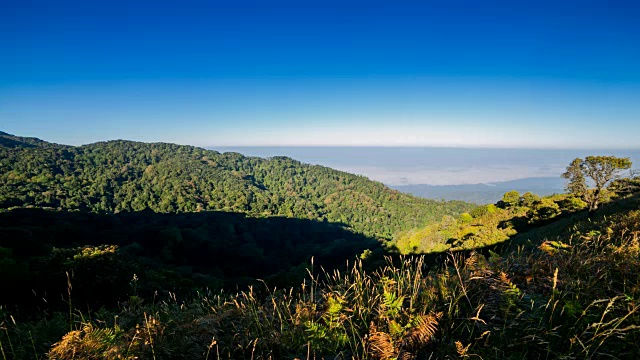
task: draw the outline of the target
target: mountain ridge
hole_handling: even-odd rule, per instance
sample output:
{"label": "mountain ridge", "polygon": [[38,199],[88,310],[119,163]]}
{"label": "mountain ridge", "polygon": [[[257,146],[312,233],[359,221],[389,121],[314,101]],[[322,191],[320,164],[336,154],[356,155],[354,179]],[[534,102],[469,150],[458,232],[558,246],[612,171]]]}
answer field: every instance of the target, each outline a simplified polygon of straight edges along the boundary
{"label": "mountain ridge", "polygon": [[478,204],[494,203],[500,200],[503,194],[508,191],[515,190],[521,192],[531,192],[541,196],[564,193],[564,180],[559,177],[531,177],[512,180],[483,183],[452,185],[437,185],[423,184],[401,185],[390,186],[394,189],[417,196],[432,199],[457,200],[471,202]]}
{"label": "mountain ridge", "polygon": [[[455,215],[468,210],[474,206],[463,202],[443,202],[421,199],[392,189],[379,182],[319,165],[310,165],[285,157],[262,158],[245,156],[237,153],[221,153],[192,146],[166,143],[148,143],[123,140],[113,140],[78,146],[52,144],[39,139],[18,137],[4,133],[0,138],[12,140],[8,147],[3,141],[0,145],[0,208],[24,206],[103,212],[140,211],[147,209],[158,212],[193,212],[211,210],[220,210],[247,213],[253,216],[281,216],[343,223],[364,234],[390,238],[395,232],[437,221],[444,215]],[[24,145],[16,147],[15,141]]]}

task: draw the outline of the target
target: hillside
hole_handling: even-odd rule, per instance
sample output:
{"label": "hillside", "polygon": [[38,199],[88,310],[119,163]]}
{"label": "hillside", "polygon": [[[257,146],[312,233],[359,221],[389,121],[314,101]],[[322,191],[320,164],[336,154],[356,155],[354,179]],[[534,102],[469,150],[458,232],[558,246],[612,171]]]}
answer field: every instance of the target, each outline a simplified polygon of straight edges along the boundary
{"label": "hillside", "polygon": [[209,211],[197,213],[159,214],[147,211],[113,214],[47,211],[36,209],[16,209],[0,213],[0,288],[11,290],[0,292],[0,304],[15,306],[25,311],[42,306],[45,298],[48,309],[59,309],[65,305],[61,300],[66,292],[67,279],[73,283],[74,303],[97,308],[104,306],[110,307],[127,298],[131,290],[131,279],[136,274],[136,294],[147,299],[155,294],[169,292],[186,295],[205,287],[211,290],[242,289],[260,284],[258,278],[272,286],[282,287],[296,284],[306,276],[306,268],[312,256],[317,265],[330,269],[342,267],[346,260],[355,258],[364,252],[382,252],[381,245],[376,239],[352,232],[336,224],[307,220],[278,217],[256,218],[240,213]]}
{"label": "hillside", "polygon": [[423,359],[466,358],[529,359],[639,358],[640,333],[640,178],[611,181],[598,208],[588,208],[589,192],[582,198],[567,194],[540,197],[530,192],[508,191],[497,203],[473,207],[466,203],[423,200],[389,189],[366,178],[285,158],[261,159],[185,146],[116,141],[73,147],[1,134],[0,171],[0,352],[4,359]]}
{"label": "hillside", "polygon": [[390,189],[382,184],[362,177],[320,166],[307,165],[286,157],[262,158],[246,157],[236,153],[220,153],[195,147],[161,143],[144,143],[118,140],[74,147],[48,143],[37,139],[18,137],[2,133],[0,137],[0,208],[31,207],[113,213],[149,210],[160,213],[191,212],[218,210],[245,213],[254,216],[276,216],[342,223],[363,234],[390,239],[396,232],[438,221],[445,215],[456,215],[471,208],[469,204],[462,202],[442,202],[422,199]]}
{"label": "hillside", "polygon": [[[203,290],[195,297],[158,296],[151,299],[139,295],[136,278],[131,284],[129,300],[119,307],[92,313],[78,308],[56,313],[46,321],[16,322],[5,316],[0,344],[15,344],[9,353],[15,358],[33,358],[33,354],[46,354],[49,359],[283,359],[413,359],[482,358],[502,359],[595,358],[637,359],[640,355],[640,246],[640,198],[636,195],[611,201],[590,217],[582,211],[574,210],[542,220],[538,218],[516,237],[518,241],[482,250],[452,252],[430,260],[427,256],[389,257],[381,264],[373,266],[378,260],[366,257],[351,263],[348,270],[325,273],[311,266],[306,280],[299,286],[277,290],[260,286],[248,291],[221,294]],[[105,264],[114,255],[108,249],[92,250],[70,257],[96,272],[101,268],[87,264]],[[512,209],[474,211],[476,222],[493,220],[492,215]],[[69,291],[69,308],[75,298],[72,287]]]}
{"label": "hillside", "polygon": [[[73,283],[76,302],[91,307],[114,306],[129,295],[131,277],[136,273],[138,293],[146,297],[158,292],[189,294],[202,287],[212,289],[244,289],[261,281],[279,287],[295,285],[304,278],[310,259],[327,269],[343,267],[346,261],[365,253],[383,253],[382,242],[403,230],[439,221],[444,214],[456,215],[473,206],[462,202],[442,202],[420,199],[391,189],[362,177],[320,166],[312,166],[284,157],[264,159],[163,143],[150,144],[124,141],[113,141],[74,147],[48,143],[38,139],[18,137],[2,133],[0,151],[0,286],[11,290],[0,293],[0,305],[19,306],[26,312],[41,306],[41,293],[50,309],[60,309],[66,291],[67,273]],[[109,268],[117,269],[107,275],[102,273]]]}
{"label": "hillside", "polygon": [[[392,247],[404,254],[420,254],[477,249],[506,244],[521,243],[530,239],[542,239],[567,236],[576,229],[576,222],[584,222],[592,218],[593,214],[588,211],[587,203],[580,198],[570,194],[559,194],[543,197],[527,192],[521,195],[514,189],[504,194],[501,200],[493,204],[481,205],[457,217],[445,216],[441,222],[399,233],[394,239],[388,242],[388,246]],[[627,211],[637,206],[636,196],[629,196],[640,191],[640,179],[636,178],[623,179],[612,183],[608,189],[602,189],[609,199],[616,200],[604,204],[598,212],[598,216],[614,215],[621,211]]]}
{"label": "hillside", "polygon": [[31,137],[25,137],[17,136],[0,131],[0,147],[15,148],[30,148],[34,147],[49,148],[62,148],[66,146],[57,144],[44,141],[37,138]]}

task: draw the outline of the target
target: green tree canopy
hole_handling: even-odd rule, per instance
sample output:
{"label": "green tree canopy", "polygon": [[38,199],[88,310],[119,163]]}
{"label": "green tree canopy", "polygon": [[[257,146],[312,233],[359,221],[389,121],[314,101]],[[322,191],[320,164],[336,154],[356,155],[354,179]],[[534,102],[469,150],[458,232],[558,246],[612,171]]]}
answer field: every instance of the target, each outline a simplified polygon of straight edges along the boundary
{"label": "green tree canopy", "polygon": [[505,193],[501,201],[501,205],[506,208],[510,208],[516,206],[520,203],[520,195],[518,191],[513,190]]}
{"label": "green tree canopy", "polygon": [[[631,168],[632,162],[627,158],[620,158],[612,156],[588,156],[584,160],[579,158],[574,159],[562,175],[563,178],[568,179],[566,190],[573,195],[583,198],[587,203],[590,212],[596,211],[600,202],[608,197],[606,189],[607,185],[620,177],[620,171]],[[586,179],[590,178],[594,188],[589,188]]]}
{"label": "green tree canopy", "polygon": [[552,200],[547,198],[544,198],[539,201],[535,202],[530,210],[528,211],[527,216],[531,222],[545,221],[551,219],[555,217],[561,213],[560,209],[557,203]]}
{"label": "green tree canopy", "polygon": [[237,153],[222,153],[195,147],[161,143],[144,143],[118,140],[91,144],[77,147],[53,144],[37,139],[17,137],[0,132],[0,210],[15,207],[42,207],[63,210],[78,210],[105,213],[150,211],[164,213],[185,213],[209,211],[223,211],[245,213],[255,217],[276,216],[341,223],[360,233],[390,239],[397,232],[438,222],[445,215],[455,216],[471,209],[474,205],[458,201],[442,202],[419,198],[393,190],[378,182],[359,176],[321,166],[309,165],[286,157],[260,158],[243,156]]}
{"label": "green tree canopy", "polygon": [[522,205],[528,207],[532,207],[535,202],[540,200],[539,196],[530,192],[527,192],[522,195]]}

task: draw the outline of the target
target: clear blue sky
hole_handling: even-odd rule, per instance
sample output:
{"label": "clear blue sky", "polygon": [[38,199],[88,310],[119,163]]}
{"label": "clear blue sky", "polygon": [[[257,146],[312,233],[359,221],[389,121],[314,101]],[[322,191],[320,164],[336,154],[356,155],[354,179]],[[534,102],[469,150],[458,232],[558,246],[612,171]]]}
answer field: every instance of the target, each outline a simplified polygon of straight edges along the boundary
{"label": "clear blue sky", "polygon": [[364,1],[186,1],[50,1],[4,0],[0,2],[0,130],[73,145],[118,138],[146,141],[163,141],[204,146],[239,145],[385,145],[589,148],[639,148],[640,127],[640,1]]}

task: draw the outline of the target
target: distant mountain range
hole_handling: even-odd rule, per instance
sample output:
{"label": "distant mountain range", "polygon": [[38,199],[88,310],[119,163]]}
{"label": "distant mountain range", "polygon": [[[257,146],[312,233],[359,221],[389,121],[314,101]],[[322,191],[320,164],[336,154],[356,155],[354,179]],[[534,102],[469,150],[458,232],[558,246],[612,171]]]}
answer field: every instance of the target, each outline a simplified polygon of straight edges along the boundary
{"label": "distant mountain range", "polygon": [[494,203],[501,199],[504,193],[508,191],[515,190],[523,193],[528,191],[538,195],[543,196],[564,192],[565,181],[559,176],[557,177],[534,177],[508,181],[479,184],[447,185],[430,185],[424,184],[412,185],[390,186],[394,189],[420,197],[435,199],[458,200],[480,204]]}

